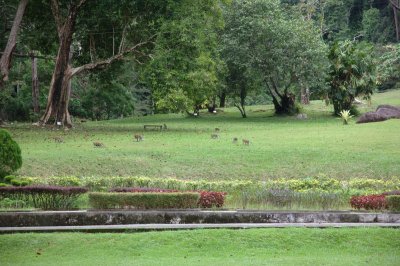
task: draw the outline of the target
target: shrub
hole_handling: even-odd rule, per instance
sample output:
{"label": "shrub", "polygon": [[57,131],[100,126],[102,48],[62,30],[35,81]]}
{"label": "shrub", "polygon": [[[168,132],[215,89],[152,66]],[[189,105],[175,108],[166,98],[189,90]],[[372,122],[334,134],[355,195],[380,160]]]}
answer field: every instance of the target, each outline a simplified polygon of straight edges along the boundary
{"label": "shrub", "polygon": [[187,192],[183,193],[153,193],[149,192],[139,193],[119,193],[111,192],[107,193],[103,192],[94,192],[89,194],[89,203],[93,208],[98,209],[126,208],[141,209],[175,209],[196,208],[198,203],[199,195],[198,193]]}
{"label": "shrub", "polygon": [[[210,208],[215,207],[219,208],[223,206],[225,198],[225,195],[228,193],[222,192],[198,191],[186,191],[188,192],[199,193],[200,197],[198,202],[198,206],[202,208]],[[113,192],[117,192],[150,193],[173,193],[180,192],[177,190],[168,189],[152,188],[115,188],[108,191]]]}
{"label": "shrub", "polygon": [[23,200],[26,202],[31,202],[35,208],[56,210],[57,209],[70,209],[74,207],[74,203],[77,198],[82,194],[87,192],[87,188],[77,187],[67,187],[45,186],[27,186],[23,187],[0,187],[0,196],[4,198],[9,197],[15,199]]}
{"label": "shrub", "polygon": [[17,143],[12,139],[10,135],[6,130],[0,129],[0,179],[12,173],[21,167],[22,163],[21,151]]}
{"label": "shrub", "polygon": [[202,208],[210,208],[215,207],[219,208],[223,206],[225,199],[226,193],[224,192],[214,192],[204,191],[200,191],[200,197],[198,202],[198,206]]}
{"label": "shrub", "polygon": [[348,124],[350,120],[353,116],[352,114],[351,116],[350,110],[342,110],[340,113],[340,118],[341,116],[344,125],[348,125]]}
{"label": "shrub", "polygon": [[178,190],[165,189],[155,188],[113,188],[115,189],[110,189],[109,192],[128,192],[135,193],[139,192],[144,193],[165,193],[178,192]]}
{"label": "shrub", "polygon": [[400,195],[391,195],[386,197],[388,209],[391,211],[398,212],[400,212]]}
{"label": "shrub", "polygon": [[5,181],[11,183],[12,180],[16,179],[16,176],[12,175],[7,175],[9,176],[5,176],[4,179]]}
{"label": "shrub", "polygon": [[360,210],[360,209],[373,210],[382,210],[387,208],[387,203],[384,195],[368,195],[366,196],[354,196],[350,199],[350,203],[353,209],[354,208]]}

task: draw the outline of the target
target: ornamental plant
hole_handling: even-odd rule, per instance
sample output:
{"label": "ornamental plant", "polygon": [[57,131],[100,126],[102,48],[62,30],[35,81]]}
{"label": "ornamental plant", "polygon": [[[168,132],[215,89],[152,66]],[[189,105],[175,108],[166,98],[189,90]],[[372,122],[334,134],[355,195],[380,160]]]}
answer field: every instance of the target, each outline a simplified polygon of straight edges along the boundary
{"label": "ornamental plant", "polygon": [[0,179],[4,178],[5,176],[9,175],[17,170],[22,166],[22,162],[21,151],[19,145],[12,139],[10,134],[6,130],[0,129]]}
{"label": "ornamental plant", "polygon": [[385,197],[385,195],[369,195],[365,196],[353,196],[350,200],[351,207],[358,210],[362,209],[369,210],[382,210],[387,209],[387,203]]}
{"label": "ornamental plant", "polygon": [[350,110],[342,110],[340,113],[340,118],[341,116],[344,125],[348,125],[348,124],[350,120],[350,119],[354,116],[350,114]]}
{"label": "ornamental plant", "polygon": [[7,187],[0,187],[0,198],[11,198],[24,201],[28,203],[32,203],[35,208],[56,210],[57,209],[70,209],[74,207],[75,200],[82,194],[87,192],[87,188],[77,187],[69,187],[47,186],[29,186],[19,187],[9,186]]}

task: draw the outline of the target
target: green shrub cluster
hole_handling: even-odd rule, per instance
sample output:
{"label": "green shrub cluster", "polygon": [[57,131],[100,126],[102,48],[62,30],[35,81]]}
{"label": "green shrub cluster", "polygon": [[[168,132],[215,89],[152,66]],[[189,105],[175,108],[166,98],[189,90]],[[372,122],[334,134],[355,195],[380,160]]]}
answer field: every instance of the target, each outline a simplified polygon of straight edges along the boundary
{"label": "green shrub cluster", "polygon": [[94,192],[89,194],[89,204],[92,208],[99,209],[127,208],[138,209],[183,209],[196,208],[200,197],[199,193],[186,192],[184,193],[123,193],[109,192],[111,193],[103,192]]}
{"label": "green shrub cluster", "polygon": [[391,196],[386,196],[386,199],[388,207],[389,211],[400,212],[400,195],[389,195]]}
{"label": "green shrub cluster", "polygon": [[19,145],[12,139],[10,134],[6,130],[0,129],[0,179],[1,179],[17,170],[22,166],[22,162],[21,151]]}
{"label": "green shrub cluster", "polygon": [[279,190],[291,190],[297,192],[317,191],[324,192],[345,192],[352,195],[368,194],[379,193],[390,190],[396,190],[400,189],[400,178],[393,178],[388,180],[356,178],[349,180],[342,180],[321,176],[296,179],[286,179],[282,178],[263,181],[224,180],[220,181],[194,180],[182,180],[171,178],[128,177],[72,177],[24,178],[33,184],[39,184],[63,186],[82,186],[86,187],[91,191],[106,191],[111,188],[120,187],[135,187],[150,188],[154,187],[166,189],[187,190],[224,191],[228,193],[240,192],[244,190],[253,191],[274,189]]}

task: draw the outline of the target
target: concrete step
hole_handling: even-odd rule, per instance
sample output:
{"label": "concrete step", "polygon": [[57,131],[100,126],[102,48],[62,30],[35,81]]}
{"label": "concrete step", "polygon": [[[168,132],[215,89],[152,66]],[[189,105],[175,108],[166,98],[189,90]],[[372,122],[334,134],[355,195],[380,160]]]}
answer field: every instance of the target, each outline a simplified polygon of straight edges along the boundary
{"label": "concrete step", "polygon": [[293,227],[306,228],[341,228],[364,227],[377,227],[400,228],[400,223],[233,223],[229,224],[137,224],[115,225],[99,225],[77,226],[50,226],[28,227],[0,227],[0,233],[11,233],[34,232],[110,232],[141,231],[145,231],[176,230],[201,229],[239,229],[262,228],[289,228]]}

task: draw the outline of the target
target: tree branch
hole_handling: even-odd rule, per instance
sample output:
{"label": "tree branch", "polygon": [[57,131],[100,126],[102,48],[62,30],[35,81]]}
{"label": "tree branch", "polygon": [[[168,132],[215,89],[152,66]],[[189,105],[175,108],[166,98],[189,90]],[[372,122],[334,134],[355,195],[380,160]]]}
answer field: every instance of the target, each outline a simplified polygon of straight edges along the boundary
{"label": "tree branch", "polygon": [[396,2],[393,0],[389,0],[392,6],[396,8],[398,10],[400,10],[400,6],[397,2],[397,5]]}
{"label": "tree branch", "polygon": [[[86,64],[79,67],[73,68],[71,71],[71,76],[73,76],[87,70],[90,70],[103,67],[123,58],[124,56],[125,55],[132,52],[136,52],[135,50],[140,47],[148,43],[149,43],[149,41],[145,41],[139,43],[128,49],[120,53],[105,60],[100,61],[93,63]],[[142,63],[136,59],[135,60],[140,64]],[[149,39],[149,40],[153,38],[153,36]]]}
{"label": "tree branch", "polygon": [[59,38],[60,36],[61,38],[61,33],[63,28],[63,24],[62,19],[59,8],[59,1],[57,0],[51,0],[51,8],[56,25]]}

